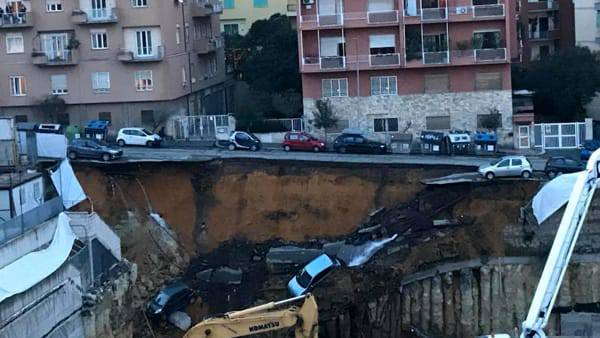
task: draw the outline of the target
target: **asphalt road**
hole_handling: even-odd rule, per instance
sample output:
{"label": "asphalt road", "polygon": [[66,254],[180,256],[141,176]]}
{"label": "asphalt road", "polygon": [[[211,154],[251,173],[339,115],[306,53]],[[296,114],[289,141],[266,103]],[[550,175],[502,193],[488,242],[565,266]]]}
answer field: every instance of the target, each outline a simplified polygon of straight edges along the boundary
{"label": "asphalt road", "polygon": [[[234,151],[217,148],[159,148],[125,147],[123,157],[115,162],[142,162],[179,161],[187,162],[207,161],[218,159],[242,159],[246,158],[255,159],[299,161],[350,163],[395,164],[426,165],[477,166],[489,163],[494,157],[482,156],[458,156],[436,155],[417,155],[395,154],[378,155],[362,154],[341,154],[329,152],[325,153],[299,152],[288,152],[278,149],[266,149],[256,152],[238,150]],[[532,163],[534,170],[543,170],[545,163],[545,159],[540,157],[528,157]]]}

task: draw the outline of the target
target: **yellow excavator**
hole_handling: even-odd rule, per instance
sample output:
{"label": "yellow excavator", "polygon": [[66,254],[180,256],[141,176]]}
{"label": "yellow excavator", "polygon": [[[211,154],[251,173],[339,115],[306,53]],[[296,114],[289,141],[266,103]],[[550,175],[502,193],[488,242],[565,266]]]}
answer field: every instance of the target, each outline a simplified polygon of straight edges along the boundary
{"label": "yellow excavator", "polygon": [[225,315],[204,320],[187,331],[184,338],[224,338],[245,336],[294,327],[296,338],[318,338],[318,308],[314,296],[308,294],[277,302],[272,302],[243,310],[226,313]]}

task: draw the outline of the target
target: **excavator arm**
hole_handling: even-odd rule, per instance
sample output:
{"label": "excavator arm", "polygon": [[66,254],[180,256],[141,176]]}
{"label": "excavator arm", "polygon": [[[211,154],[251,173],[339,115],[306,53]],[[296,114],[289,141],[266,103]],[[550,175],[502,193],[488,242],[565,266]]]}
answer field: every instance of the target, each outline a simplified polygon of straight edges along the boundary
{"label": "excavator arm", "polygon": [[308,294],[278,302],[272,302],[244,310],[228,313],[221,317],[209,318],[194,326],[185,334],[184,338],[218,338],[239,337],[294,327],[296,338],[318,338],[318,307],[313,295]]}

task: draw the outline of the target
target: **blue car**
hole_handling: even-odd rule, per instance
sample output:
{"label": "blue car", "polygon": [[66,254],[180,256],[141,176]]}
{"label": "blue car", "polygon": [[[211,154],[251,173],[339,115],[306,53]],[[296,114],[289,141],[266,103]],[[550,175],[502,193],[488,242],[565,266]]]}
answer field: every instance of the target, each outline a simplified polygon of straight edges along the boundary
{"label": "blue car", "polygon": [[318,283],[322,281],[326,275],[334,269],[340,266],[338,259],[333,259],[326,254],[322,254],[310,262],[296,275],[288,282],[288,292],[294,297],[306,294],[312,291]]}
{"label": "blue car", "polygon": [[600,148],[600,140],[588,140],[584,142],[582,146],[580,146],[580,154],[581,160],[588,160],[591,155],[591,153],[599,148]]}

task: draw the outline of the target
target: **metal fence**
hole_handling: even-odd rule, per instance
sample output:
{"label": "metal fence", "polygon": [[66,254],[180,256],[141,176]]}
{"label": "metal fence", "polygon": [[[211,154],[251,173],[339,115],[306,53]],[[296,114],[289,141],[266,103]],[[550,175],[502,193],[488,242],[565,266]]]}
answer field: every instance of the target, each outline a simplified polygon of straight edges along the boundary
{"label": "metal fence", "polygon": [[550,123],[534,124],[534,146],[543,149],[565,149],[576,148],[583,143],[586,138],[586,132],[585,123],[580,122],[578,123]]}
{"label": "metal fence", "polygon": [[282,131],[291,132],[301,132],[305,130],[304,120],[301,118],[289,118],[287,119],[267,119],[264,121],[266,126],[272,128],[271,132],[278,132]]}
{"label": "metal fence", "polygon": [[177,140],[209,140],[220,139],[223,137],[228,137],[229,133],[235,129],[235,121],[230,115],[200,115],[198,116],[185,116],[179,117],[169,120],[168,125],[169,133]]}
{"label": "metal fence", "polygon": [[0,224],[0,245],[23,234],[37,225],[46,221],[63,211],[63,202],[61,197],[56,197],[47,201],[41,205],[25,213]]}

